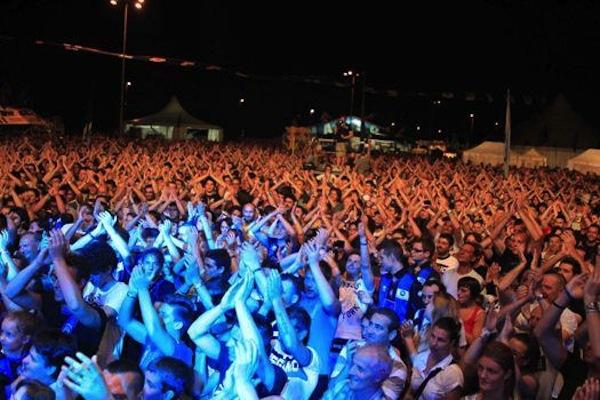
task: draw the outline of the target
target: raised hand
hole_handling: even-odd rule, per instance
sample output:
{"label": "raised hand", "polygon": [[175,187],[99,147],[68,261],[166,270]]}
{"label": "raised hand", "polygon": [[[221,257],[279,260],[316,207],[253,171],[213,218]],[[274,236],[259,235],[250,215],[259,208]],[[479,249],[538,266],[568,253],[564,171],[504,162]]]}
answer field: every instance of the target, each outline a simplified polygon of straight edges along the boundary
{"label": "raised hand", "polygon": [[267,293],[270,300],[272,301],[276,299],[281,298],[282,290],[281,278],[279,272],[273,269],[269,270],[265,270],[266,275],[267,279]]}
{"label": "raised hand", "polygon": [[105,400],[111,398],[108,387],[98,366],[96,356],[89,358],[79,351],[76,355],[77,359],[66,356],[65,361],[67,365],[62,367],[63,375],[63,381],[64,385],[74,392],[80,395],[86,400]]}
{"label": "raised hand", "polygon": [[2,230],[2,232],[0,234],[0,250],[2,251],[6,251],[8,250],[8,246],[10,242],[10,236],[7,230]]}
{"label": "raised hand", "polygon": [[244,242],[241,247],[240,254],[240,260],[253,271],[261,268],[261,264],[259,255],[257,249],[253,245],[248,242]]}
{"label": "raised hand", "polygon": [[584,292],[584,287],[589,276],[589,274],[579,274],[571,279],[567,284],[565,288],[570,297],[575,299],[579,299],[583,298]]}
{"label": "raised hand", "polygon": [[584,288],[584,292],[585,302],[593,301],[597,300],[600,295],[600,263],[596,263],[596,265],[593,271],[585,284]]}
{"label": "raised hand", "polygon": [[309,263],[319,263],[321,256],[320,257],[320,252],[321,248],[316,240],[312,240],[307,243],[306,244],[305,249],[305,253],[307,256]]}
{"label": "raised hand", "polygon": [[67,252],[68,244],[65,238],[63,233],[59,230],[55,229],[50,232],[50,236],[48,250],[53,262],[64,258]]}
{"label": "raised hand", "polygon": [[164,237],[171,236],[171,230],[173,225],[171,220],[170,219],[166,219],[159,225],[159,229],[161,233],[162,233]]}
{"label": "raised hand", "polygon": [[105,229],[107,229],[114,226],[116,222],[116,216],[114,217],[107,211],[103,211],[98,215],[98,219],[100,223],[104,226]]}

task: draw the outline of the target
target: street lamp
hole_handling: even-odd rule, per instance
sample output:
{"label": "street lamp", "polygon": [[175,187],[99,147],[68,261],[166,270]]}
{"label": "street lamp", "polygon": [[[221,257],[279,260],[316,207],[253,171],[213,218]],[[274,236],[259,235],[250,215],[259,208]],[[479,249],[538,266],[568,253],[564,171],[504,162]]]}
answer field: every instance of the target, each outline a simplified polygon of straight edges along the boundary
{"label": "street lamp", "polygon": [[132,3],[136,9],[141,10],[145,0],[110,0],[110,4],[117,7],[120,3],[124,3],[123,20],[123,35],[122,42],[121,65],[120,97],[119,127],[119,134],[123,136],[124,130],[124,103],[126,86],[125,85],[125,69],[126,51],[127,39],[128,17],[128,11],[130,3]]}

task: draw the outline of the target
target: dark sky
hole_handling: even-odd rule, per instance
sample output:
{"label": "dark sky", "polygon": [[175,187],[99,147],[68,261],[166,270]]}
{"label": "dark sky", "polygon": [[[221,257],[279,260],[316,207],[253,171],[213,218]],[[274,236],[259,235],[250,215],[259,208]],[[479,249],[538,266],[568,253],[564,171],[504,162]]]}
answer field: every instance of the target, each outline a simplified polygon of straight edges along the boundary
{"label": "dark sky", "polygon": [[[133,82],[127,96],[127,117],[135,117],[156,111],[175,93],[185,107],[200,118],[223,125],[233,135],[243,128],[252,135],[277,135],[295,114],[306,115],[310,108],[336,115],[350,112],[350,89],[295,81],[289,76],[318,77],[327,82],[344,81],[340,74],[347,69],[366,71],[367,85],[378,90],[398,90],[398,97],[367,93],[364,112],[385,126],[393,121],[408,128],[417,124],[458,132],[466,129],[468,112],[477,112],[476,131],[486,136],[505,111],[501,95],[509,86],[516,97],[533,96],[533,106],[515,104],[515,118],[525,119],[544,105],[536,99],[549,99],[562,91],[591,124],[598,126],[596,91],[598,84],[600,37],[600,1],[510,1],[406,2],[220,2],[200,0],[146,0],[143,11],[130,10],[128,53],[196,60],[248,73],[254,78],[242,79],[227,73],[132,61],[127,64],[127,79]],[[0,7],[0,79],[5,97],[14,102],[26,102],[43,115],[62,115],[69,131],[78,131],[89,114],[98,129],[111,130],[116,126],[119,100],[120,60],[113,58],[32,45],[33,40],[73,43],[113,51],[121,50],[122,8],[112,7],[107,0],[2,0]],[[443,91],[458,95],[435,111],[430,104]],[[356,87],[355,113],[360,113],[360,84]],[[477,92],[478,101],[464,101],[464,92]],[[494,101],[479,101],[484,94],[491,94]],[[238,105],[240,97],[247,99],[243,108]]]}

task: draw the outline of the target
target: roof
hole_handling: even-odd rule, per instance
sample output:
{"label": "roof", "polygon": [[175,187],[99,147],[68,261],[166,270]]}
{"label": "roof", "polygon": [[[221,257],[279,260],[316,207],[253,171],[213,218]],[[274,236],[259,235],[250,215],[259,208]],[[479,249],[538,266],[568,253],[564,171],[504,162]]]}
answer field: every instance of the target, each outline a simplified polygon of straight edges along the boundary
{"label": "roof", "polygon": [[173,96],[165,107],[160,111],[154,114],[148,115],[144,117],[134,119],[127,121],[128,124],[142,126],[140,125],[163,126],[180,126],[192,128],[215,129],[222,129],[218,126],[198,119],[187,112],[182,106],[177,97]]}

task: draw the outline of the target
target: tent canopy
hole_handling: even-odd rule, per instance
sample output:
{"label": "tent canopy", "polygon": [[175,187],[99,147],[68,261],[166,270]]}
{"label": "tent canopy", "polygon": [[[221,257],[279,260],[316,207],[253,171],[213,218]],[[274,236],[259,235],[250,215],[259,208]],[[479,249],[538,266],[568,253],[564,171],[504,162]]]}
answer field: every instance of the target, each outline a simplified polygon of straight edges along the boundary
{"label": "tent canopy", "polygon": [[156,133],[165,135],[168,139],[180,139],[184,137],[189,129],[202,130],[208,130],[209,140],[219,141],[222,140],[222,128],[216,125],[208,123],[197,118],[188,113],[182,106],[177,98],[173,96],[165,107],[157,113],[127,121],[127,127],[141,127],[144,136],[150,133]]}
{"label": "tent canopy", "polygon": [[513,143],[522,145],[535,146],[545,146],[563,148],[585,149],[592,147],[600,147],[600,135],[592,127],[588,125],[580,115],[573,109],[564,95],[559,94],[547,108],[527,121],[517,126],[513,133]]}
{"label": "tent canopy", "polygon": [[600,149],[588,149],[582,153],[572,158],[568,161],[567,165],[569,169],[578,171],[582,173],[592,173],[600,175]]}
{"label": "tent canopy", "polygon": [[[504,163],[504,142],[492,142],[486,141],[475,147],[464,152],[463,155],[463,161],[469,161],[478,164],[483,163],[493,165],[500,165]],[[534,148],[521,148],[517,149],[511,147],[510,154],[510,165],[526,167],[530,168],[547,166],[547,158],[541,154]]]}

